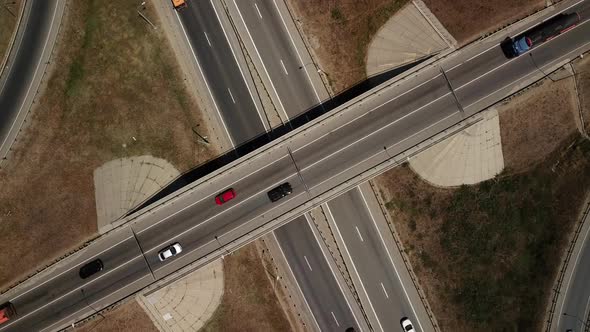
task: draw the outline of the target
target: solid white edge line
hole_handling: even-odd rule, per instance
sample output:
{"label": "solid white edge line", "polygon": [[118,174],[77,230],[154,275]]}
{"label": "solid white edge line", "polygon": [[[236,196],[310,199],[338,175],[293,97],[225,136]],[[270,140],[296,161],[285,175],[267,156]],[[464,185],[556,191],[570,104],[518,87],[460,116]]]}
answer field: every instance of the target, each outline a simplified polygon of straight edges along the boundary
{"label": "solid white edge line", "polygon": [[[510,84],[497,89],[483,97],[468,105],[464,107],[464,109],[469,108],[496,93],[499,91],[504,89],[532,75],[539,74],[539,72],[535,70],[525,75],[520,77],[516,80],[511,82]],[[546,67],[556,62],[561,61],[561,59],[568,56],[572,53],[577,51],[578,50],[587,46],[590,42],[588,42],[569,52],[549,62],[542,66],[542,67]]]}
{"label": "solid white edge line", "polygon": [[[207,224],[219,216],[226,213],[231,210],[243,204],[256,197],[260,194],[269,190],[283,182],[290,177],[295,176],[292,174],[287,177],[260,191],[229,207],[191,227],[176,235],[145,251],[146,254],[153,251],[157,250],[161,247],[168,243],[173,239],[177,239],[190,232],[194,230]],[[267,211],[253,217],[247,221],[230,230],[230,231],[222,234],[218,236],[218,240],[230,232],[235,231],[252,221],[263,215],[269,211]],[[198,247],[186,253],[191,253],[197,250],[202,248],[203,246]],[[306,193],[307,192],[302,192],[292,197],[294,198]],[[283,205],[286,201],[274,207],[277,208]]]}
{"label": "solid white edge line", "polygon": [[217,112],[224,129],[232,147],[235,147],[235,143],[232,136],[230,134],[225,123],[223,116],[220,111],[214,96],[211,90],[208,82],[205,76],[201,66],[194,50],[191,42],[187,34],[183,24],[179,16],[177,11],[174,11],[179,24],[185,37],[185,39],[196,63],[199,71],[202,77],[210,96],[213,103],[214,107]]}
{"label": "solid white edge line", "polygon": [[276,2],[276,0],[272,0],[278,13],[280,17],[284,27],[290,39],[292,46],[296,52],[298,56],[300,62],[303,67],[303,68],[315,94],[317,99],[318,103],[321,103],[322,101],[312,81],[308,71],[297,48],[293,38],[290,33],[282,14]]}
{"label": "solid white edge line", "polygon": [[[547,43],[543,43],[536,47],[537,48],[532,48],[528,51],[501,64],[478,76],[458,87],[453,90],[458,91],[483,77],[488,75],[493,72],[517,60],[530,53],[534,50],[537,50],[548,44]],[[587,20],[573,27],[570,31],[572,31],[581,26],[589,22],[590,20]],[[562,33],[551,39],[555,40],[567,34],[566,33]]]}
{"label": "solid white edge line", "polygon": [[[308,146],[325,137],[354,122],[361,118],[366,116],[370,114],[374,111],[384,106],[389,103],[394,101],[409,93],[426,84],[442,76],[439,74],[435,76],[400,94],[395,96],[392,98],[387,100],[365,112],[342,124],[326,133],[323,134],[309,142],[292,151],[294,153]],[[352,106],[358,106],[355,104],[347,107],[342,110],[343,112],[347,111],[351,111]],[[451,92],[447,92],[445,95],[451,94]],[[396,85],[397,86],[391,88],[394,88],[400,85]]]}
{"label": "solid white edge line", "polygon": [[243,24],[245,28],[249,38],[251,42],[254,47],[256,54],[262,65],[264,72],[268,79],[271,85],[271,87],[276,97],[283,112],[285,117],[285,121],[289,121],[289,117],[284,106],[280,97],[275,87],[271,77],[268,72],[263,60],[258,50],[251,34],[247,26],[245,19],[244,19],[240,10],[237,4],[236,0],[233,0],[234,5]]}
{"label": "solid white edge line", "polygon": [[[452,93],[450,92],[447,93],[416,109],[395,120],[380,128],[371,132],[339,149],[333,152],[306,166],[299,171],[303,172],[312,167],[320,163],[336,154],[340,153],[341,151],[345,150],[361,141],[362,141],[382,131],[404,119],[418,112],[424,108],[429,106],[434,103],[438,102],[439,100],[448,96]],[[297,152],[299,149],[293,151],[293,153]],[[454,114],[460,111],[456,111]]]}
{"label": "solid white edge line", "polygon": [[[23,296],[55,279],[66,273],[67,273],[75,269],[78,266],[75,266],[63,271],[60,273],[46,280],[32,288],[22,293],[11,299],[13,301]],[[134,236],[130,236],[101,251],[96,254],[91,255],[91,257],[97,257],[104,253],[105,252],[117,246],[131,238]]]}
{"label": "solid white edge line", "polygon": [[[565,8],[554,14],[547,17],[538,23],[529,27],[521,29],[517,32],[511,35],[513,36],[517,36],[522,33],[554,17],[579,4],[586,0],[581,0]],[[454,69],[460,66],[489,51],[492,49],[497,48],[500,44],[496,44],[492,46],[469,58],[463,62],[456,65],[448,69],[447,68],[447,73],[451,72]]]}
{"label": "solid white edge line", "polygon": [[56,302],[78,290],[83,288],[89,284],[93,283],[102,278],[125,266],[130,263],[133,262],[139,258],[143,259],[145,255],[141,254],[136,256],[128,261],[105,272],[93,279],[89,280],[82,285],[54,299],[40,307],[39,307],[32,311],[22,316],[18,316],[16,320],[10,321],[5,325],[0,326],[2,328],[8,327],[12,324],[23,319]]}
{"label": "solid white edge line", "polygon": [[418,316],[407,291],[402,281],[401,277],[395,264],[392,258],[388,248],[385,242],[369,206],[363,193],[359,185],[356,189],[357,189],[361,196],[365,206],[366,211],[368,211],[369,215],[378,234],[382,245],[385,250],[398,279],[406,297],[407,301],[410,305],[420,328],[420,330],[425,331],[420,321],[420,317]]}
{"label": "solid white edge line", "polygon": [[381,331],[384,331],[379,318],[375,310],[370,297],[367,292],[361,277],[355,265],[351,255],[348,249],[339,229],[336,223],[330,208],[329,208],[329,202],[324,204],[328,213],[334,222],[335,228],[338,235],[342,242],[347,255],[350,257],[350,261],[354,271],[361,285],[361,287],[366,296],[367,300],[376,319],[378,324]]}
{"label": "solid white edge line", "polygon": [[336,276],[337,271],[334,271],[322,246],[320,242],[321,241],[317,235],[316,230],[313,225],[311,221],[309,216],[309,212],[306,212],[304,215],[309,227],[311,228],[313,236],[318,243],[318,245],[323,256],[325,261],[333,275],[332,276],[336,282],[337,285],[341,292],[354,319],[360,330],[360,325],[358,320],[356,316],[348,299],[345,294],[342,286]]}
{"label": "solid white edge line", "polygon": [[213,0],[210,0],[210,3],[216,15],[217,19],[232,53],[232,54],[240,72],[245,85],[249,93],[253,103],[256,109],[265,130],[266,132],[269,128],[268,125],[264,120],[264,118],[260,111],[253,93],[252,92],[241,67],[235,52],[227,34],[224,27],[219,15],[213,2]]}
{"label": "solid white edge line", "polygon": [[[137,231],[135,235],[138,235],[165,221],[184,211],[201,202],[207,199],[211,199],[211,195],[207,195],[200,199],[173,213],[168,215],[165,217],[151,224],[145,228]],[[260,168],[259,168],[252,172],[229,184],[228,187],[231,187],[245,178],[249,177],[254,174],[267,168],[283,159],[288,157],[288,155],[284,155],[283,157],[279,158],[272,162]],[[255,195],[259,194],[261,192],[257,192]]]}
{"label": "solid white edge line", "polygon": [[[49,41],[51,34],[51,30],[47,33],[47,37],[46,39],[38,62],[34,72],[30,83],[26,93],[23,98],[22,102],[11,126],[7,133],[7,134],[3,141],[0,145],[0,151],[4,146],[15,126],[21,113],[23,108],[25,105],[27,100],[27,96],[29,96],[31,89],[34,85],[35,77],[37,76],[40,65],[43,63],[43,57],[46,51],[47,45]],[[54,11],[50,25],[50,27],[53,27],[58,8],[59,6],[59,2],[56,2]],[[7,84],[7,82],[4,83]]]}
{"label": "solid white edge line", "polygon": [[293,272],[284,253],[279,241],[278,240],[274,231],[273,230],[272,235],[276,242],[280,252],[284,259],[288,268],[290,273],[294,280],[300,295],[304,302],[308,310],[312,317],[313,321],[314,322],[316,326],[318,331],[322,331],[321,330],[315,316],[308,303],[294,273]]}
{"label": "solid white edge line", "polygon": [[[312,187],[308,188],[311,190],[334,178],[347,171],[368,160],[381,153],[383,153],[383,151],[379,151],[368,158],[364,160],[360,161],[325,180],[324,180],[317,184]],[[433,124],[414,134],[387,148],[389,149],[400,144],[405,141],[415,136],[420,134],[431,127],[436,125],[439,123],[444,121],[453,116],[457,115],[460,112],[458,111],[454,113],[453,113]]]}
{"label": "solid white edge line", "polygon": [[[575,268],[577,265],[584,245],[583,245],[581,249],[577,252],[576,257],[574,261],[574,270],[569,276],[566,286],[564,294],[564,299],[561,304],[557,321],[557,327],[559,327],[560,319],[561,319],[564,305],[567,298],[567,294],[569,290],[570,284],[574,274]],[[587,243],[587,239],[590,232],[590,228],[589,226],[586,230],[586,234],[584,235],[584,239],[582,243],[585,244]]]}

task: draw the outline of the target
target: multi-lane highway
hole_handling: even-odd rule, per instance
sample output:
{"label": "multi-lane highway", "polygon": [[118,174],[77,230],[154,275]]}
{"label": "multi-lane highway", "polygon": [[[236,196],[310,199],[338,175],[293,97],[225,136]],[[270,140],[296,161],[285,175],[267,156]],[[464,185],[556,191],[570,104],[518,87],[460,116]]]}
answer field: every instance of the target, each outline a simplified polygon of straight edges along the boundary
{"label": "multi-lane highway", "polygon": [[376,215],[371,211],[367,202],[367,198],[360,188],[355,188],[349,192],[334,199],[326,204],[327,212],[334,222],[337,235],[340,239],[343,246],[342,250],[348,254],[351,260],[349,268],[361,285],[359,292],[365,292],[368,298],[369,305],[365,305],[365,310],[370,311],[372,315],[376,316],[376,322],[373,327],[375,331],[395,331],[399,326],[401,318],[408,317],[413,321],[419,331],[425,331],[420,321],[427,318],[417,316],[399,274],[397,269],[406,268],[402,265],[396,268],[389,252],[392,248],[388,248],[378,227],[377,218],[383,215]]}
{"label": "multi-lane highway", "polygon": [[[263,117],[254,115],[253,94],[245,93],[254,90],[249,88],[241,75],[244,71],[232,53],[228,39],[233,31],[230,27],[223,27],[221,22],[217,18],[225,14],[221,8],[216,8],[214,3],[204,1],[188,8],[179,13],[185,31],[196,54],[196,61],[201,64],[204,77],[213,93],[214,98],[234,143],[238,146],[254,136],[264,132]],[[286,27],[286,23],[280,13],[276,2],[266,1],[262,2],[240,2],[240,7],[234,2],[237,19],[243,23],[244,38],[252,38],[255,56],[261,56],[262,71],[268,75],[269,89],[275,92],[274,98],[284,121],[318,103],[319,97],[310,82],[306,67],[299,69],[300,61]],[[290,231],[284,227],[278,230],[277,237],[284,248],[284,255],[294,271],[294,275],[312,309],[321,330],[331,330],[332,325],[339,320],[344,323],[354,321],[354,317],[348,306],[333,305],[337,299],[342,299],[343,295],[333,275],[321,275],[331,273],[326,260],[321,259],[322,253],[318,244],[310,245],[307,249],[316,266],[315,271],[305,271],[306,267],[299,261],[301,257],[297,251],[289,249],[300,243],[312,243],[316,241],[306,223],[295,223],[290,228],[299,229]],[[235,96],[236,103],[228,104],[226,93],[228,89],[245,92]],[[200,16],[209,16],[209,21],[197,22]],[[224,82],[233,82],[233,87],[227,87]],[[259,51],[255,44],[262,45]],[[323,292],[317,292],[317,288],[322,288]],[[226,57],[215,57],[222,54]],[[234,82],[241,78],[241,82]]]}
{"label": "multi-lane highway", "polygon": [[216,110],[221,113],[221,117],[233,144],[238,145],[252,138],[265,132],[269,127],[268,123],[262,109],[254,102],[257,97],[256,92],[251,89],[246,82],[248,73],[240,68],[237,57],[241,56],[239,49],[234,49],[230,44],[227,33],[221,23],[218,12],[213,4],[209,1],[193,1],[190,6],[178,12],[184,32],[190,41],[191,48],[194,53],[200,69],[203,73],[207,86],[210,90]]}
{"label": "multi-lane highway", "polygon": [[[527,54],[508,61],[497,46],[504,36],[498,35],[461,51],[439,63],[437,67],[425,67],[417,74],[372,92],[305,126],[200,180],[173,200],[169,196],[164,204],[157,204],[130,217],[130,224],[113,231],[101,243],[120,236],[123,246],[133,247],[128,241],[138,243],[148,268],[139,263],[141,256],[134,256],[119,246],[97,248],[99,244],[93,244],[81,253],[65,260],[50,272],[54,279],[32,283],[3,295],[0,302],[13,301],[20,317],[1,326],[0,331],[39,330],[68,324],[102,306],[108,301],[141,288],[151,277],[160,278],[196,260],[203,264],[241,245],[341,193],[365,179],[358,174],[370,174],[404,159],[402,152],[457,123],[543,76]],[[590,25],[584,15],[583,22],[569,32],[533,49],[536,65],[548,69],[590,49]],[[75,277],[82,262],[97,257],[122,257],[99,274],[83,281]],[[158,261],[157,251],[172,242],[181,242],[184,249],[183,254],[165,262]],[[273,204],[268,198],[267,191],[284,182],[290,182],[294,189],[291,195]],[[232,187],[239,193],[236,199],[219,208],[212,199],[221,189]],[[18,296],[24,292],[34,295],[43,305],[27,306],[28,301]],[[461,104],[459,108],[446,80],[438,67],[444,67]],[[63,307],[63,296],[69,296],[85,288],[84,296],[70,299],[67,307]],[[128,270],[135,270],[133,275],[119,274]],[[58,295],[50,290],[63,287]],[[464,70],[468,65],[479,70]]]}
{"label": "multi-lane highway", "polygon": [[47,64],[47,60],[51,52],[64,9],[65,1],[30,0],[22,3],[25,4],[20,25],[9,57],[0,79],[0,159],[5,157],[16,136],[29,109],[33,98],[36,93]]}
{"label": "multi-lane highway", "polygon": [[343,330],[349,327],[355,327],[359,331],[359,323],[353,312],[352,306],[357,305],[351,302],[344,296],[342,287],[347,287],[338,282],[328,262],[328,257],[320,247],[319,240],[315,237],[312,229],[313,225],[309,222],[307,214],[285,225],[275,232],[281,250],[288,262],[299,286],[304,294],[305,300],[312,311],[317,328],[321,331],[332,331]]}

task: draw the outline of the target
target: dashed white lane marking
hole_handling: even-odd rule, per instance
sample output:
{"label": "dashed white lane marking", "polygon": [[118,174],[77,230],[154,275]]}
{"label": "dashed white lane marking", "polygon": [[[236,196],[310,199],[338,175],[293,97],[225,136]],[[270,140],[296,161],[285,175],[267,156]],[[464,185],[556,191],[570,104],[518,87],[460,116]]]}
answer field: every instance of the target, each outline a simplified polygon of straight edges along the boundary
{"label": "dashed white lane marking", "polygon": [[205,31],[204,34],[208,43],[209,46],[212,47],[212,45],[209,38],[207,33]]}
{"label": "dashed white lane marking", "polygon": [[286,68],[282,59],[281,58],[280,62],[284,71],[287,76],[288,74],[288,72]]}
{"label": "dashed white lane marking", "polygon": [[359,237],[362,243],[363,241],[364,243],[364,240],[362,236],[358,227],[356,225],[355,228]]}
{"label": "dashed white lane marking", "polygon": [[256,3],[254,5],[260,18],[261,20],[262,18],[262,16],[260,11]]}
{"label": "dashed white lane marking", "polygon": [[380,283],[384,293],[387,299],[388,298],[389,298],[388,294],[385,288],[383,283],[382,282]]}
{"label": "dashed white lane marking", "polygon": [[231,94],[231,90],[229,88],[227,89],[231,98],[233,103],[235,104],[236,103],[232,93]]}
{"label": "dashed white lane marking", "polygon": [[306,256],[304,254],[304,258],[307,264],[309,269],[311,270],[309,271],[313,271],[313,270]]}
{"label": "dashed white lane marking", "polygon": [[336,325],[339,327],[340,326],[338,320],[337,320],[335,315],[332,311],[331,313],[333,318],[336,323]]}

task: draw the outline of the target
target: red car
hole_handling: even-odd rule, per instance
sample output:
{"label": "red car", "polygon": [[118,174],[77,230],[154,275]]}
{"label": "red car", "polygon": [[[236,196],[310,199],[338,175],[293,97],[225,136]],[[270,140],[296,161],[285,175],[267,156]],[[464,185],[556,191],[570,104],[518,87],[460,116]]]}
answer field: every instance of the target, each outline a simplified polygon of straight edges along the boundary
{"label": "red car", "polygon": [[221,205],[234,198],[235,198],[236,195],[234,189],[230,188],[225,191],[221,193],[215,197],[215,201],[217,205]]}

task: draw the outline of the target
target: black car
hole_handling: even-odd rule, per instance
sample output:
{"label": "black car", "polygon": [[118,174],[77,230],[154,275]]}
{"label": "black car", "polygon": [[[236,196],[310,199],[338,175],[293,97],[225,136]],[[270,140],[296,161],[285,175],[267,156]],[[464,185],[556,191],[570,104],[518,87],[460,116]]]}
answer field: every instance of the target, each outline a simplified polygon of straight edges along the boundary
{"label": "black car", "polygon": [[96,260],[90,262],[81,267],[79,272],[79,276],[83,279],[85,279],[93,275],[98,272],[102,271],[104,267],[103,263],[100,259],[96,259]]}
{"label": "black car", "polygon": [[292,189],[291,185],[287,182],[282,184],[277,187],[274,188],[267,193],[269,198],[272,202],[275,202],[288,195],[292,193]]}

